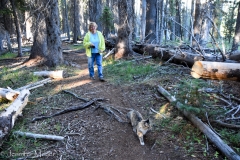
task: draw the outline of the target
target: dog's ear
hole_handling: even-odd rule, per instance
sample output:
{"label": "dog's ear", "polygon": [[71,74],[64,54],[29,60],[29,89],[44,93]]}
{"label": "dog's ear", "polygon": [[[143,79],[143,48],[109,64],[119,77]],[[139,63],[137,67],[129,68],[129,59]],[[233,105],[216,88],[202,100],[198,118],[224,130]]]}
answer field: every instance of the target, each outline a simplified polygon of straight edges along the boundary
{"label": "dog's ear", "polygon": [[148,119],[144,121],[144,125],[145,124],[149,125],[150,123],[149,119]]}

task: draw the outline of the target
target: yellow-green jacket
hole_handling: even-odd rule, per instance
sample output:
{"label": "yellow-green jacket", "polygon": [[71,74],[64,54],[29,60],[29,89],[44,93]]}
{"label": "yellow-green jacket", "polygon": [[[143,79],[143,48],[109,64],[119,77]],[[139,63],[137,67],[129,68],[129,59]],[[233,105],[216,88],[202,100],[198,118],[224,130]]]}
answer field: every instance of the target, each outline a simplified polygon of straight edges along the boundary
{"label": "yellow-green jacket", "polygon": [[[90,31],[88,31],[85,36],[83,42],[83,44],[86,50],[86,55],[89,57],[91,57],[91,52],[90,43],[91,45],[90,38]],[[105,41],[103,36],[101,32],[99,31],[97,31],[97,32],[99,39],[100,42],[99,43],[98,50],[99,48],[99,53],[102,54],[102,53],[105,49]]]}

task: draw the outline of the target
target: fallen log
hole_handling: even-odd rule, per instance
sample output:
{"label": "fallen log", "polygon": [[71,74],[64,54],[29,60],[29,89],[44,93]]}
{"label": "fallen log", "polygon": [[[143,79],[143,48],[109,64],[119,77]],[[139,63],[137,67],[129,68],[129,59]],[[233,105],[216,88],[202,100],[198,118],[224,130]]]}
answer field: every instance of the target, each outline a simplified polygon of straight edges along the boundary
{"label": "fallen log", "polygon": [[42,71],[34,72],[34,75],[38,76],[49,77],[55,79],[63,78],[63,70],[59,70],[61,71]]}
{"label": "fallen log", "polygon": [[192,67],[191,74],[194,78],[203,78],[210,79],[227,80],[231,80],[240,81],[240,63],[230,63],[218,62],[200,61],[196,61]]}
{"label": "fallen log", "polygon": [[27,137],[37,139],[44,139],[51,140],[60,141],[64,140],[64,137],[60,136],[52,135],[48,135],[38,134],[27,132],[15,131],[14,134]]}
{"label": "fallen log", "polygon": [[3,98],[4,98],[11,101],[15,100],[20,93],[19,91],[15,91],[11,89],[0,88],[0,99]]}
{"label": "fallen log", "polygon": [[22,91],[20,90],[26,89],[30,90],[37,87],[41,86],[47,83],[52,81],[51,78],[46,78],[46,79],[33,83],[19,88],[15,90],[20,91]]}
{"label": "fallen log", "polygon": [[201,130],[200,131],[204,133],[212,143],[218,147],[218,148],[228,159],[233,160],[239,160],[240,158],[240,156],[231,149],[220,137],[216,134],[196,116],[182,109],[183,104],[182,104],[176,100],[173,96],[170,95],[170,93],[160,86],[158,86],[158,92],[160,93],[171,102],[175,102],[175,105],[177,108],[179,110],[197,127]]}
{"label": "fallen log", "polygon": [[[224,60],[223,59],[217,56],[214,56],[210,54],[205,54],[203,58],[202,55],[198,54],[197,50],[190,49],[192,48],[182,50],[180,47],[175,47],[164,48],[158,45],[146,44],[143,44],[139,45],[134,45],[133,47],[133,51],[134,51],[141,54],[145,54],[152,55],[153,58],[157,58],[162,60],[165,61],[170,61],[171,63],[182,64],[187,64],[189,68],[193,66],[195,61],[202,61],[203,59],[206,61],[216,61],[220,62]],[[224,62],[232,63],[236,63],[236,61],[232,60],[227,60]]]}
{"label": "fallen log", "polygon": [[240,51],[238,50],[233,52],[227,57],[231,60],[240,61]]}
{"label": "fallen log", "polygon": [[0,146],[2,145],[3,141],[3,140],[10,132],[10,131],[13,127],[18,116],[20,116],[22,113],[23,108],[25,107],[28,101],[28,97],[30,94],[29,90],[22,90],[18,96],[9,107],[4,110],[6,111],[1,112],[0,115]]}

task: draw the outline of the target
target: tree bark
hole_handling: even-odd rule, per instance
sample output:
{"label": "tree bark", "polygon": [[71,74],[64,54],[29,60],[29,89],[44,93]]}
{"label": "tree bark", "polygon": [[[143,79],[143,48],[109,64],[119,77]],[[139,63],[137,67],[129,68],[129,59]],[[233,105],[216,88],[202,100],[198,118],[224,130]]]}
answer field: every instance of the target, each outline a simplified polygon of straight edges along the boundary
{"label": "tree bark", "polygon": [[194,78],[201,78],[213,79],[224,80],[231,80],[240,81],[240,64],[238,63],[230,63],[216,62],[200,61],[196,61],[192,67],[191,74]]}
{"label": "tree bark", "polygon": [[[31,49],[31,53],[29,57],[29,59],[26,63],[27,65],[27,63],[31,65],[33,64],[45,62],[47,59],[47,40],[46,25],[43,13],[37,10],[37,8],[35,8],[36,12],[33,13],[33,25],[32,27],[34,31],[33,34],[33,44]],[[36,2],[36,7],[39,7],[43,5],[42,1],[38,2]]]}
{"label": "tree bark", "polygon": [[80,21],[79,10],[79,2],[78,0],[74,0],[73,2],[74,8],[73,6],[74,10],[74,18],[73,16],[74,21],[73,26],[74,24],[73,31],[73,43],[77,43],[77,41],[80,37],[81,36],[80,29],[80,23],[79,19]]}
{"label": "tree bark", "polygon": [[68,41],[70,40],[70,31],[69,27],[68,12],[68,7],[66,1],[67,0],[63,0],[63,4],[64,2],[63,6],[64,10],[63,8],[64,16],[64,20],[63,18],[64,22],[63,22],[65,27],[64,27],[67,33]]}
{"label": "tree bark", "polygon": [[125,57],[133,53],[131,45],[132,27],[132,18],[133,14],[132,5],[132,0],[119,0],[118,2],[119,18],[118,37],[116,45],[115,59],[119,59],[123,57]]}
{"label": "tree bark", "polygon": [[240,61],[240,50],[239,50],[232,52],[232,54],[227,57],[231,60]]}
{"label": "tree bark", "polygon": [[164,96],[171,102],[177,102],[175,106],[177,107],[177,109],[181,111],[184,115],[185,116],[197,127],[206,135],[211,142],[213,142],[224,155],[231,160],[239,160],[240,158],[240,156],[231,149],[220,137],[216,134],[206,125],[197,117],[194,115],[186,111],[181,109],[182,105],[179,101],[178,103],[177,100],[168,93],[165,89],[160,86],[158,86],[158,92],[160,93]]}
{"label": "tree bark", "polygon": [[147,43],[151,43],[155,41],[156,39],[156,29],[157,13],[157,6],[156,1],[151,0],[147,0],[147,4],[146,21],[146,27],[145,40]]}
{"label": "tree bark", "polygon": [[179,50],[175,50],[171,48],[162,48],[157,45],[137,45],[139,46],[134,46],[133,49],[136,52],[143,54],[144,53],[149,53],[147,54],[152,55],[153,58],[158,58],[165,61],[169,61],[171,59],[172,59],[171,62],[177,63],[180,64],[186,64],[190,67],[193,65],[196,60],[203,60],[201,56],[197,54],[195,54],[184,52],[179,52]]}
{"label": "tree bark", "polygon": [[[141,54],[146,53],[150,55],[152,55],[153,58],[158,58],[162,60],[167,61],[178,64],[186,64],[189,66],[187,67],[192,67],[195,61],[202,61],[203,59],[203,57],[199,54],[186,51],[186,47],[184,51],[182,51],[180,47],[172,48],[163,48],[158,45],[153,45],[148,44],[144,45],[137,45],[133,46],[133,50],[136,52]],[[204,58],[205,61],[209,61],[222,62],[222,59],[215,56],[209,55],[205,55]],[[224,62],[229,63],[236,63],[236,61],[232,60],[227,60]]]}
{"label": "tree bark", "polygon": [[58,4],[58,0],[50,0],[52,1],[47,0],[43,0],[43,2],[47,8],[45,11],[46,11],[45,15],[45,19],[47,32],[47,44],[48,48],[47,53],[47,60],[45,64],[50,67],[54,67],[63,63],[63,60],[61,42],[59,23],[60,23],[59,19]]}
{"label": "tree bark", "polygon": [[15,0],[10,0],[12,6],[14,19],[15,24],[16,28],[17,37],[18,47],[18,57],[22,57],[23,56],[22,51],[22,44],[21,35],[21,31],[18,17],[16,11],[17,13],[15,5]]}
{"label": "tree bark", "polygon": [[238,13],[236,23],[235,35],[233,40],[232,49],[230,50],[234,51],[238,50],[238,48],[240,44],[240,2],[238,2]]}
{"label": "tree bark", "polygon": [[89,0],[88,5],[89,3],[88,7],[89,5],[89,20],[97,23],[98,25],[98,30],[102,31],[102,27],[103,28],[101,23],[99,21],[102,11],[102,0]]}
{"label": "tree bark", "polygon": [[194,26],[194,35],[195,39],[193,41],[193,47],[194,47],[198,46],[196,44],[195,38],[199,44],[204,47],[206,45],[208,37],[209,29],[207,16],[205,15],[209,14],[207,12],[208,10],[206,2],[204,2],[200,0],[196,0],[195,9]]}
{"label": "tree bark", "polygon": [[146,27],[146,0],[142,0],[142,10],[141,23],[142,23],[141,26],[141,40],[143,43],[145,39]]}

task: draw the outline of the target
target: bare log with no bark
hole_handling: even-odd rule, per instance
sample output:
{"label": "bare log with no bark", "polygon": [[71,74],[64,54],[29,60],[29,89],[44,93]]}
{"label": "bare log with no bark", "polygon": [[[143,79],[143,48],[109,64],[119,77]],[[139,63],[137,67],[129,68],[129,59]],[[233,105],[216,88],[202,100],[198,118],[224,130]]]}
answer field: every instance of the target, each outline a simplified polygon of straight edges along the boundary
{"label": "bare log with no bark", "polygon": [[0,99],[3,98],[4,98],[11,101],[15,100],[20,93],[19,91],[15,91],[11,89],[0,88]]}
{"label": "bare log with no bark", "polygon": [[20,91],[22,91],[20,90],[26,89],[30,90],[36,88],[40,86],[42,86],[47,83],[52,81],[51,78],[46,78],[46,79],[39,81],[38,81],[34,83],[29,84],[25,86],[21,87],[15,90]]}
{"label": "bare log with no bark", "polygon": [[48,135],[38,134],[27,132],[15,131],[14,134],[22,136],[25,136],[30,138],[39,139],[44,139],[51,140],[60,141],[64,140],[64,137],[60,136],[52,135]]}
{"label": "bare log with no bark", "polygon": [[59,71],[42,71],[34,72],[34,75],[38,76],[49,77],[55,79],[63,78],[63,71],[61,70]]}
{"label": "bare log with no bark", "polygon": [[192,67],[191,74],[194,78],[205,78],[210,79],[227,80],[231,80],[240,81],[240,63],[230,63],[218,62],[200,61],[196,61]]}
{"label": "bare log with no bark", "polygon": [[164,96],[171,102],[177,102],[175,105],[177,108],[179,110],[197,127],[207,136],[210,141],[214,143],[218,148],[228,159],[233,160],[239,160],[240,158],[240,156],[231,149],[220,137],[216,134],[206,125],[197,117],[194,115],[186,111],[181,109],[182,108],[182,104],[176,100],[173,96],[171,96],[169,92],[168,92],[163,88],[160,86],[158,86],[158,92],[162,94]]}
{"label": "bare log with no bark", "polygon": [[3,141],[4,138],[9,134],[11,129],[12,129],[17,118],[17,117],[21,115],[22,113],[23,108],[25,107],[28,101],[28,97],[30,94],[29,90],[22,90],[18,96],[8,108],[4,111],[0,113],[0,146],[2,145]]}

